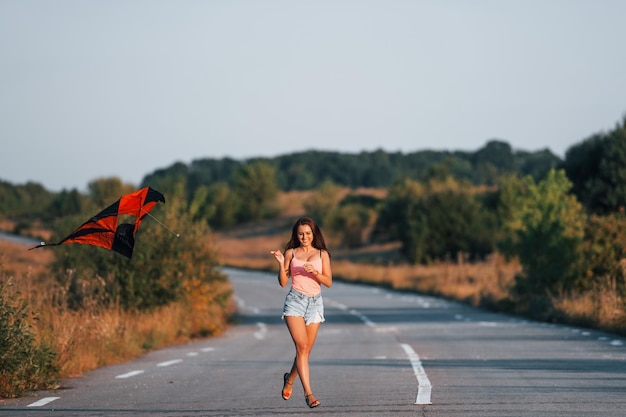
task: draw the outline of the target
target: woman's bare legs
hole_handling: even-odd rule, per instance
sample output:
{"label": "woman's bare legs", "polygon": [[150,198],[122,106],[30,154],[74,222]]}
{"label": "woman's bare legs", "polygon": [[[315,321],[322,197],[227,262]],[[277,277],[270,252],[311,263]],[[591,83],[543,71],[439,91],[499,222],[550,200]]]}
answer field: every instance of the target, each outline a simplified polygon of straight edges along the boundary
{"label": "woman's bare legs", "polygon": [[309,357],[315,342],[320,323],[313,323],[305,326],[304,317],[290,316],[285,316],[285,321],[295,345],[296,349],[296,355],[287,382],[292,383],[299,374],[305,395],[311,394],[309,366]]}

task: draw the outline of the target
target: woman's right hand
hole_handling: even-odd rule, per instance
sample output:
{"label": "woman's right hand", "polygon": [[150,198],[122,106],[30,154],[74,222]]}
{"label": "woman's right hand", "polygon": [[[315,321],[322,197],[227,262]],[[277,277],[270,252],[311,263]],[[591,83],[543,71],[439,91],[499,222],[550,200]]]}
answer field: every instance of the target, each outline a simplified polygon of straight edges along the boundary
{"label": "woman's right hand", "polygon": [[281,266],[281,268],[284,263],[284,256],[280,250],[272,250],[274,251],[270,251],[270,254],[274,256],[274,257]]}

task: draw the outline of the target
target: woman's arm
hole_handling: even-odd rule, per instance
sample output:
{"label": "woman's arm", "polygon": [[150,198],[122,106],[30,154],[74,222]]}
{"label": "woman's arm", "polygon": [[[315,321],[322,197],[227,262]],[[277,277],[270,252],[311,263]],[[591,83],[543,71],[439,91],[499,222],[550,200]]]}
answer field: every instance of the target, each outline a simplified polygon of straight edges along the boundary
{"label": "woman's arm", "polygon": [[289,267],[291,260],[292,254],[288,252],[284,256],[281,251],[277,250],[278,251],[272,251],[270,252],[275,258],[279,264],[278,281],[281,287],[285,287],[289,280]]}
{"label": "woman's arm", "polygon": [[322,252],[322,271],[313,271],[313,274],[319,282],[327,287],[332,287],[332,274],[330,262],[330,257],[328,253],[324,249]]}

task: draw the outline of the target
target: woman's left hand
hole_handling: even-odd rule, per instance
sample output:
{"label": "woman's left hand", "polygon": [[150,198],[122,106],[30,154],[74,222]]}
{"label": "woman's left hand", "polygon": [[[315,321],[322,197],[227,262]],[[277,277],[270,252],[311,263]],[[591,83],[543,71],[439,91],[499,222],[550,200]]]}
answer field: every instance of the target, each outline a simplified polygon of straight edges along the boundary
{"label": "woman's left hand", "polygon": [[303,266],[304,270],[309,273],[315,275],[317,275],[317,272],[314,267],[311,263],[305,263]]}

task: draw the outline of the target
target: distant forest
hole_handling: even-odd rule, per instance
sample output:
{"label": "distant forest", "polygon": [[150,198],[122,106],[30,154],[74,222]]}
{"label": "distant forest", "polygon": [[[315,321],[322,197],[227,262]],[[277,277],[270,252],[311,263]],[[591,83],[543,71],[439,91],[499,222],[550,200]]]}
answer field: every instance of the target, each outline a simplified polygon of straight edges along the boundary
{"label": "distant forest", "polygon": [[229,158],[217,159],[206,158],[194,160],[189,164],[178,162],[166,168],[158,169],[144,177],[142,184],[158,184],[165,180],[186,178],[188,190],[194,190],[201,186],[216,183],[231,183],[236,173],[245,165],[263,162],[272,166],[276,172],[276,185],[283,191],[315,189],[326,182],[355,189],[360,187],[375,188],[387,188],[396,180],[403,178],[424,180],[435,177],[450,176],[462,180],[466,180],[475,185],[494,185],[505,174],[528,175],[537,180],[545,176],[550,169],[557,168],[564,161],[547,149],[534,152],[514,150],[507,142],[492,140],[476,152],[423,150],[406,154],[379,150],[354,154],[312,150],[268,158],[254,158],[242,161]]}

